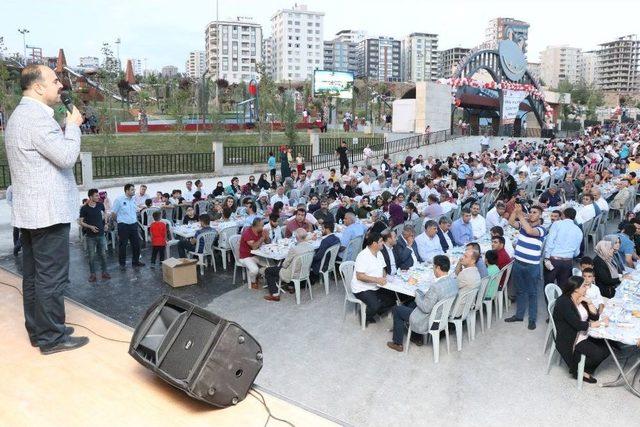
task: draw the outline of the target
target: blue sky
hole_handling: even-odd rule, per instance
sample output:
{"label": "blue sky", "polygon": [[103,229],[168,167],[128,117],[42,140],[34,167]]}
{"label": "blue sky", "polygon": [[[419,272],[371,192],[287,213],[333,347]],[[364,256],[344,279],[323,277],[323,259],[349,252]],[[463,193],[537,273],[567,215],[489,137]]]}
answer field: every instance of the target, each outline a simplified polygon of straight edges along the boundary
{"label": "blue sky", "polygon": [[[415,1],[406,0],[380,1],[309,0],[300,2],[308,5],[309,10],[324,11],[325,39],[330,39],[339,29],[365,29],[371,36],[386,35],[402,38],[410,32],[434,32],[440,35],[440,49],[456,46],[472,47],[482,42],[488,20],[502,15],[524,20],[531,24],[529,40],[529,60],[537,62],[539,52],[547,45],[567,44],[588,50],[616,37],[640,32],[640,2],[632,0],[567,0],[507,1],[497,0]],[[53,57],[62,46],[71,65],[76,65],[80,56],[99,56],[102,42],[112,42],[121,37],[120,57],[123,61],[127,58],[147,58],[148,69],[159,69],[165,65],[176,65],[181,71],[189,51],[204,50],[204,27],[216,16],[216,1],[186,0],[179,2],[172,0],[101,0],[71,1],[1,0],[2,6],[0,33],[10,52],[22,51],[22,38],[17,28],[28,28],[27,44],[42,47],[44,55]],[[265,35],[271,34],[270,18],[279,9],[292,7],[294,0],[219,0],[220,19],[238,16],[250,16],[262,24]]]}

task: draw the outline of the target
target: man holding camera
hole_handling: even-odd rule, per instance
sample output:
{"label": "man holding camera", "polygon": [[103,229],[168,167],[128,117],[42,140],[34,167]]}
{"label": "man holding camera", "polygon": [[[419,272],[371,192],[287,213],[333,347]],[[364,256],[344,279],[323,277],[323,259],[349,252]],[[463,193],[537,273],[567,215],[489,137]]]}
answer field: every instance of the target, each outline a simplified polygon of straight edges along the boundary
{"label": "man holding camera", "polygon": [[525,214],[523,210],[522,199],[517,199],[515,208],[510,217],[509,221],[512,226],[520,231],[515,249],[515,260],[512,272],[512,276],[517,287],[517,310],[515,315],[504,320],[508,322],[522,322],[528,304],[529,316],[528,329],[532,330],[536,329],[537,311],[537,295],[540,279],[540,267],[542,256],[542,248],[546,232],[540,221],[543,209],[538,206],[534,206],[529,209],[529,213]]}

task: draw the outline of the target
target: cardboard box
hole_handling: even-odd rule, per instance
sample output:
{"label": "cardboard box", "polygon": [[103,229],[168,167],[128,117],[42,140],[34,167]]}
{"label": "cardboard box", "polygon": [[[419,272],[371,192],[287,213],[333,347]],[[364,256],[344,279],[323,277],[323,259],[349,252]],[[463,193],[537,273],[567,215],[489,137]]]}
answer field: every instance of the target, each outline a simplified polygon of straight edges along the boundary
{"label": "cardboard box", "polygon": [[175,258],[171,257],[162,262],[163,280],[172,287],[179,287],[193,284],[197,284],[198,281],[196,268],[197,260],[184,258]]}

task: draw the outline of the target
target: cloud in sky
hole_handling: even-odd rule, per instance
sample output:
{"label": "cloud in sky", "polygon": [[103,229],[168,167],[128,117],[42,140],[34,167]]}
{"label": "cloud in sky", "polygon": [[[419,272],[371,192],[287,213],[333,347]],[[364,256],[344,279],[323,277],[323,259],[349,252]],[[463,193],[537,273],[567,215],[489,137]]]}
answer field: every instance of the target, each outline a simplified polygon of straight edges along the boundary
{"label": "cloud in sky", "polygon": [[[411,32],[439,33],[439,49],[445,49],[456,46],[471,47],[482,42],[488,20],[500,16],[520,19],[531,23],[529,38],[529,61],[537,61],[539,52],[549,45],[565,44],[589,50],[601,43],[624,35],[637,33],[640,28],[637,18],[640,14],[640,3],[633,0],[540,0],[533,2],[494,0],[423,1],[407,0],[381,1],[306,0],[297,3],[308,5],[309,10],[324,12],[324,39],[329,40],[340,29],[364,29],[372,36],[387,35],[401,39]],[[28,28],[27,44],[41,47],[45,56],[54,56],[62,46],[71,65],[76,65],[80,56],[99,56],[102,42],[110,42],[115,49],[114,40],[121,37],[120,58],[147,58],[148,68],[158,69],[165,65],[175,65],[182,70],[189,51],[204,50],[204,31],[206,24],[216,18],[216,0],[188,0],[180,2],[173,0],[94,0],[82,2],[63,0],[48,2],[33,0],[2,0],[3,22],[0,32],[10,52],[22,51],[22,37],[16,29]],[[278,9],[291,8],[296,0],[219,0],[219,15],[221,19],[239,16],[249,16],[262,25],[264,34],[271,34],[270,19]]]}

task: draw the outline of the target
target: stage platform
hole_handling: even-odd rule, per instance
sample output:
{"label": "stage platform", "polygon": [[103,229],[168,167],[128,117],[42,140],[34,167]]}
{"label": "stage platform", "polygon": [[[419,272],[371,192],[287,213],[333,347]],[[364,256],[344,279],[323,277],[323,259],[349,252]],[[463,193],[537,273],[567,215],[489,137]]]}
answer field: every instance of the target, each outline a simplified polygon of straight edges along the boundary
{"label": "stage platform", "polygon": [[[162,381],[128,355],[128,344],[105,340],[76,325],[76,334],[90,337],[90,343],[81,349],[42,357],[37,348],[31,347],[23,323],[22,296],[14,289],[0,284],[0,327],[3,332],[0,359],[2,366],[0,385],[0,425],[16,427],[23,426],[174,426],[178,425],[199,426],[264,426],[268,416],[266,408],[252,394],[233,408],[216,409],[190,398]],[[130,341],[131,329],[71,301],[66,300],[67,322],[86,326],[100,334],[118,340]],[[288,402],[264,390],[259,389],[274,416],[284,419],[297,426],[325,426],[338,425],[329,420]],[[0,268],[0,281],[21,288],[21,278]],[[285,425],[272,418],[268,425]]]}

